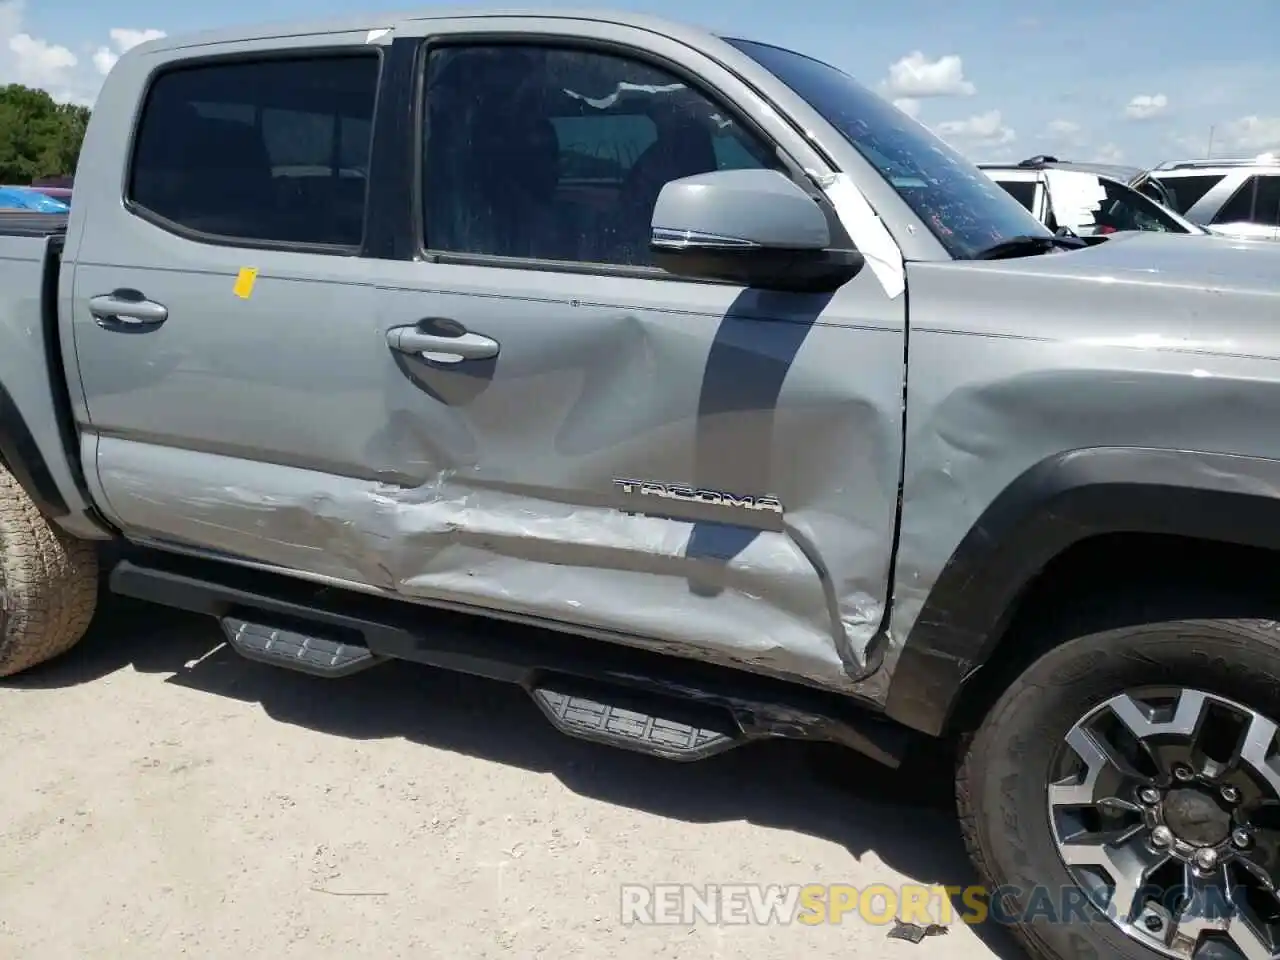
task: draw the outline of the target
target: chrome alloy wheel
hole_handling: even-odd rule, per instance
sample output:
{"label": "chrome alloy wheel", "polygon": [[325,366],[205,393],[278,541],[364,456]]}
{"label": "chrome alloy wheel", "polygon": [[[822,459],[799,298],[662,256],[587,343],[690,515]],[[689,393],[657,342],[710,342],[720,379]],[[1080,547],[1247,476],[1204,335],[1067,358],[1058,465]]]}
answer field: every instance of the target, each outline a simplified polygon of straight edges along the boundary
{"label": "chrome alloy wheel", "polygon": [[1087,899],[1132,939],[1164,955],[1185,960],[1272,960],[1280,957],[1280,757],[1276,723],[1239,703],[1196,690],[1159,688],[1118,695],[1093,709],[1070,729],[1052,767],[1047,799],[1050,824],[1059,854]]}

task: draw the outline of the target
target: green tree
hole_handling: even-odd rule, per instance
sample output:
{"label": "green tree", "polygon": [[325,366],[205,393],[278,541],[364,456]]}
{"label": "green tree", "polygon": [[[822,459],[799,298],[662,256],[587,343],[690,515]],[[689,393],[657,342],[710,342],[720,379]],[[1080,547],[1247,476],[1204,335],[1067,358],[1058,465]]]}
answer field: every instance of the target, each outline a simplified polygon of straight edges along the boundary
{"label": "green tree", "polygon": [[46,91],[29,88],[19,84],[0,85],[0,183],[26,184],[39,177],[73,175],[90,112],[87,107],[57,103]]}

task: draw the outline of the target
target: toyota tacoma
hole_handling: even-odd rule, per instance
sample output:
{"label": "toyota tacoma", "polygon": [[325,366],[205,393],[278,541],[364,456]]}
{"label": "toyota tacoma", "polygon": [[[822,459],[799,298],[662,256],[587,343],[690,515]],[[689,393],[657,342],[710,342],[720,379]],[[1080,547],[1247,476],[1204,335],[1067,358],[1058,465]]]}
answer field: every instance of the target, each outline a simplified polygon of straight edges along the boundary
{"label": "toyota tacoma", "polygon": [[[9,214],[0,221],[0,572],[3,588],[0,673],[11,676],[71,650],[94,615],[100,568],[115,593],[214,616],[237,652],[282,667],[338,678],[398,658],[519,683],[561,732],[676,760],[695,760],[762,737],[834,741],[894,767],[919,737],[956,746],[959,814],[976,866],[1037,958],[1272,958],[1279,954],[1280,646],[1280,245],[1190,235],[1055,236],[972,164],[841,70],[797,52],[632,15],[474,10],[264,26],[153,40],[127,52],[107,76],[86,133],[68,215]],[[1034,909],[1045,890],[1078,893],[1083,910],[1067,920]]]}

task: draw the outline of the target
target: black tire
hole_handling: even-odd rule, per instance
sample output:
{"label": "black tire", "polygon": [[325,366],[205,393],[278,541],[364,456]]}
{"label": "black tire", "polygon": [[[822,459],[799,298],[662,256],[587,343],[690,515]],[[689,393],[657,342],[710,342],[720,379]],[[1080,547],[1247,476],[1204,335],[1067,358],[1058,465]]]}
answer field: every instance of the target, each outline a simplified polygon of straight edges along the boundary
{"label": "black tire", "polygon": [[70,537],[47,520],[8,470],[0,465],[0,677],[8,677],[55,658],[73,647],[85,634],[94,616],[99,588],[97,554],[94,544]]}
{"label": "black tire", "polygon": [[[1167,685],[1195,689],[1229,698],[1271,718],[1280,718],[1280,627],[1273,621],[1254,619],[1191,620],[1178,619],[1105,630],[1074,638],[1041,657],[1006,690],[962,749],[957,778],[957,803],[966,847],[988,891],[1010,888],[1024,892],[1003,897],[1003,918],[1019,918],[1028,915],[1028,891],[1047,888],[1053,896],[1074,884],[1057,851],[1047,813],[1047,792],[1053,753],[1071,728],[1089,709],[1120,693],[1142,687]],[[1092,922],[1056,923],[1035,915],[1030,923],[1014,922],[1011,930],[1034,957],[1049,960],[1152,960],[1161,955],[1126,936],[1101,914],[1090,910]]]}

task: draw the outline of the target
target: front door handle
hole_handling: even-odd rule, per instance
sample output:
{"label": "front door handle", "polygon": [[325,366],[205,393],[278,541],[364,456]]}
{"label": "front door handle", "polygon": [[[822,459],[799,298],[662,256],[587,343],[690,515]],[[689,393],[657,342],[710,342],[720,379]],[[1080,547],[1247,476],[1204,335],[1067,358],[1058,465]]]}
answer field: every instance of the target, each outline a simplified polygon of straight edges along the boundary
{"label": "front door handle", "polygon": [[426,333],[417,325],[390,329],[387,334],[388,343],[391,348],[403,353],[423,355],[434,362],[455,363],[467,360],[483,360],[498,357],[500,350],[499,342],[489,337],[463,330],[451,335]]}
{"label": "front door handle", "polygon": [[89,310],[99,325],[107,329],[134,328],[152,328],[164,323],[168,316],[167,309],[164,305],[148,300],[138,290],[118,289],[109,294],[92,297],[89,301]]}

